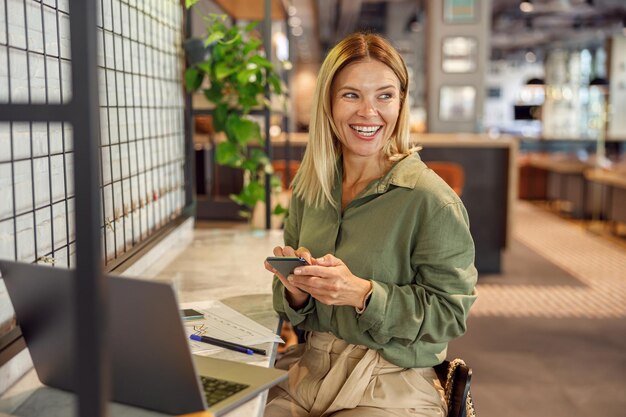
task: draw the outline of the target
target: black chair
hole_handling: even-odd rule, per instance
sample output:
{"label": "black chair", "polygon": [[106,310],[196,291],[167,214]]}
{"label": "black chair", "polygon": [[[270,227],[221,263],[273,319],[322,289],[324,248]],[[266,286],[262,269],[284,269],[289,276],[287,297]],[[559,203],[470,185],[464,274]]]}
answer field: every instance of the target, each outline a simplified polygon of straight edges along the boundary
{"label": "black chair", "polygon": [[470,392],[470,386],[472,374],[471,368],[467,366],[463,360],[459,359],[455,359],[451,361],[446,360],[440,364],[434,367],[438,377],[445,391],[445,397],[448,407],[448,412],[447,417],[475,417],[475,412]]}

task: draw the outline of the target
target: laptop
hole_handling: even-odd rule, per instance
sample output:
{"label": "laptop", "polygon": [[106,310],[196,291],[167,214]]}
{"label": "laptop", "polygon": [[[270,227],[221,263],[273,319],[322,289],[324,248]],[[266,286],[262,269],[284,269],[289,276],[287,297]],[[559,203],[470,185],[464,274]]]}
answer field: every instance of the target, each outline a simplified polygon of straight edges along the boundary
{"label": "laptop", "polygon": [[[111,400],[117,402],[170,414],[182,414],[206,410],[217,416],[224,414],[286,378],[285,371],[215,358],[192,355],[173,289],[166,283],[106,275],[109,291],[109,314],[111,382]],[[77,383],[73,374],[75,358],[74,311],[74,270],[0,260],[0,269],[38,376],[42,383],[51,387],[74,392]],[[230,382],[236,392],[226,398],[217,401],[205,395],[204,385],[212,384],[214,380]]]}

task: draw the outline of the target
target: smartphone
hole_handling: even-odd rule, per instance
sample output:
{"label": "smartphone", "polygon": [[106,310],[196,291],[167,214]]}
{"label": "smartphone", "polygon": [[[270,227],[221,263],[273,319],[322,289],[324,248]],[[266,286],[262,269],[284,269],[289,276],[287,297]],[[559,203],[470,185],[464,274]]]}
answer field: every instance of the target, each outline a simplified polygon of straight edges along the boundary
{"label": "smartphone", "polygon": [[184,309],[180,311],[182,312],[181,313],[183,320],[195,320],[204,318],[204,314],[194,309]]}
{"label": "smartphone", "polygon": [[303,258],[299,257],[267,257],[266,261],[285,278],[289,275],[293,273],[294,269],[299,266],[309,265],[307,261]]}

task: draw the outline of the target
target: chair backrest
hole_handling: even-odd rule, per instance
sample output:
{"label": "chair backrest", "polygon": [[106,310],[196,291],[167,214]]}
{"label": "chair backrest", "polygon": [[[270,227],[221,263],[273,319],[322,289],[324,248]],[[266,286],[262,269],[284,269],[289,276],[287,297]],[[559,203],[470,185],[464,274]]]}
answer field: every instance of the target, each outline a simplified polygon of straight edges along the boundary
{"label": "chair backrest", "polygon": [[445,361],[434,367],[438,377],[445,391],[448,408],[448,412],[447,417],[474,417],[473,405],[470,392],[470,386],[472,374],[472,370],[460,359],[455,359],[452,361]]}
{"label": "chair backrest", "polygon": [[445,161],[429,161],[425,164],[436,173],[460,196],[462,195],[465,177],[463,167],[457,163]]}

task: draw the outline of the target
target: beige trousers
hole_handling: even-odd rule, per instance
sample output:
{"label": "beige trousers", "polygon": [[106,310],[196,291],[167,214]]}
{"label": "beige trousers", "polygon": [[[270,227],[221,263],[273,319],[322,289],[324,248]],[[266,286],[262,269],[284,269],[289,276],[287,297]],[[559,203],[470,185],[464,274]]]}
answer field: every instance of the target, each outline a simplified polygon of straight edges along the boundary
{"label": "beige trousers", "polygon": [[399,416],[444,417],[447,410],[444,399],[444,391],[433,368],[401,368],[387,361],[376,351],[360,345],[353,345],[337,338],[329,333],[312,333],[307,341],[301,358],[290,366],[287,380],[274,388],[270,394],[271,401],[266,406],[264,417],[354,417]]}

